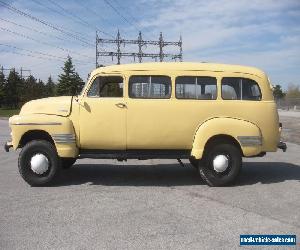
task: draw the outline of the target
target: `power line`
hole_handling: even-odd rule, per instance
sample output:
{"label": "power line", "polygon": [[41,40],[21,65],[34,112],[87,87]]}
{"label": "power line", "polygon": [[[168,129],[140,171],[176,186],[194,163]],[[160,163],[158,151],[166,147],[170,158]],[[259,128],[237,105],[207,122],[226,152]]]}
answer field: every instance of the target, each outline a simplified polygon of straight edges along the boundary
{"label": "power line", "polygon": [[89,45],[91,45],[90,43],[83,39],[69,32],[64,30],[64,28],[57,26],[38,18],[33,16],[18,9],[0,0],[0,5],[1,5],[9,10],[26,17],[30,19],[40,23],[44,25],[62,33],[75,39],[85,43]]}
{"label": "power line", "polygon": [[[19,55],[31,57],[40,59],[45,60],[56,61],[59,59],[54,59],[48,58],[37,56],[30,54],[25,54],[14,51],[1,50],[1,52],[10,53]],[[60,61],[62,61],[61,59]]]}
{"label": "power line", "polygon": [[122,12],[121,14],[118,9],[113,6],[108,0],[104,0],[104,2],[114,10],[118,15],[130,25],[134,26],[139,32],[139,29],[136,25],[131,22],[123,15],[122,16]]}
{"label": "power line", "polygon": [[[44,3],[42,2],[37,1],[39,0],[30,0],[33,2],[51,11],[52,12],[59,14],[60,16],[70,18],[63,13],[59,11],[54,8],[50,7]],[[70,32],[78,34],[79,36],[83,35],[81,33],[71,29],[67,28],[64,29],[71,31]],[[77,22],[79,21],[77,20],[71,19],[73,20]]]}
{"label": "power line", "polygon": [[0,26],[0,29],[4,31],[8,32],[21,37],[34,41],[38,43],[53,47],[65,51],[69,53],[76,54],[80,56],[82,56],[88,58],[93,59],[92,57],[76,52],[62,47],[58,46],[45,42],[43,42],[39,40],[33,38],[18,32],[16,32],[6,28],[4,28]]}
{"label": "power line", "polygon": [[[149,29],[145,28],[147,29],[142,28],[139,24],[139,20],[136,19],[134,15],[133,16],[129,10],[129,8],[127,8],[123,5],[122,5],[116,0],[112,0],[119,8],[120,9],[127,13],[130,18],[136,23],[138,28],[139,28],[139,31],[143,31],[146,32],[144,31]],[[148,36],[145,37],[148,38]]]}
{"label": "power line", "polygon": [[[52,55],[48,53],[38,52],[40,51],[35,51],[27,49],[17,47],[12,45],[4,44],[0,43],[0,46],[4,46],[12,48],[19,50],[23,50],[29,52],[33,54],[38,54],[49,57],[54,58],[58,59],[57,60],[65,62],[65,61],[67,58],[68,57],[64,57]],[[88,64],[92,62],[87,62],[75,59],[72,60],[80,63],[86,63],[84,64],[88,63]]]}
{"label": "power line", "polygon": [[134,22],[138,24],[139,21],[127,10],[126,9],[125,7],[120,5],[120,4],[117,0],[113,0],[113,1],[118,7],[126,12]]}
{"label": "power line", "polygon": [[[43,35],[55,38],[60,40],[63,41],[71,42],[71,41],[52,34],[41,31],[24,25],[19,24],[9,20],[4,19],[0,17],[0,21],[1,20],[14,25],[25,29],[30,30]],[[94,45],[90,45],[89,47],[94,47]],[[86,45],[80,44],[81,45],[86,47]]]}
{"label": "power line", "polygon": [[[114,24],[107,19],[105,19],[98,13],[93,9],[86,6],[86,4],[84,4],[84,1],[76,0],[75,1],[76,3],[85,9],[90,13],[93,13],[96,17],[101,19],[102,21],[107,22],[112,26],[115,26],[115,24]],[[114,36],[109,35],[112,37]]]}
{"label": "power line", "polygon": [[86,21],[79,16],[70,11],[71,10],[66,9],[59,4],[52,0],[48,0],[48,1],[62,10],[74,18],[78,20],[79,20],[79,22],[85,26],[90,28],[93,27],[98,31],[108,36],[113,37],[113,36],[101,30],[95,26]]}

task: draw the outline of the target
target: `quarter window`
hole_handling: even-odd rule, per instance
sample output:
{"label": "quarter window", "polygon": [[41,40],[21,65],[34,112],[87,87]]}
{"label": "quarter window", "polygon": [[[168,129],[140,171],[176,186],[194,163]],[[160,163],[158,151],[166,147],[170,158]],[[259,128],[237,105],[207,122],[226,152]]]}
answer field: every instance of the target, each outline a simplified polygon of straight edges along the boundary
{"label": "quarter window", "polygon": [[171,94],[171,81],[170,77],[166,76],[131,76],[129,82],[129,95],[131,98],[135,98],[162,99],[166,99],[170,98]]}
{"label": "quarter window", "polygon": [[123,97],[123,78],[119,76],[101,76],[96,78],[92,84],[90,89],[88,93],[88,97]]}
{"label": "quarter window", "polygon": [[190,99],[207,100],[211,100],[216,99],[217,95],[217,82],[216,78],[210,77],[200,77],[184,76],[180,76],[176,78],[175,86],[176,84],[176,98],[181,99]]}
{"label": "quarter window", "polygon": [[246,78],[228,77],[224,77],[222,80],[222,98],[226,100],[261,100],[261,92],[257,82],[251,79]]}

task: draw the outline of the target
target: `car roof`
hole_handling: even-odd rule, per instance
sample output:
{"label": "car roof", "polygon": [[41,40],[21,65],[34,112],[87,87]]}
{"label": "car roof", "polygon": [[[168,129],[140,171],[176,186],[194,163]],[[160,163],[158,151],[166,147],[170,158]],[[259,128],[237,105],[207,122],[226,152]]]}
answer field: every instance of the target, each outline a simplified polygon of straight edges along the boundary
{"label": "car roof", "polygon": [[129,64],[115,65],[100,67],[92,71],[91,75],[102,73],[115,73],[127,71],[163,71],[161,70],[170,71],[202,71],[223,72],[245,73],[248,74],[255,75],[261,78],[265,77],[265,73],[261,70],[257,68],[247,66],[226,64],[208,63],[200,62],[202,63],[192,62],[153,62],[151,63],[135,63]]}

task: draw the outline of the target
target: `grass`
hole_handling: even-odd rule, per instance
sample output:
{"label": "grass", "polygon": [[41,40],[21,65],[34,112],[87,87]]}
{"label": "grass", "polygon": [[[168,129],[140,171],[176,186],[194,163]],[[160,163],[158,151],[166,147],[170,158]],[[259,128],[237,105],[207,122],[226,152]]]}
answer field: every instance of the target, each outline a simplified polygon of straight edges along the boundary
{"label": "grass", "polygon": [[18,109],[8,109],[0,108],[0,117],[9,117],[19,113],[21,111]]}

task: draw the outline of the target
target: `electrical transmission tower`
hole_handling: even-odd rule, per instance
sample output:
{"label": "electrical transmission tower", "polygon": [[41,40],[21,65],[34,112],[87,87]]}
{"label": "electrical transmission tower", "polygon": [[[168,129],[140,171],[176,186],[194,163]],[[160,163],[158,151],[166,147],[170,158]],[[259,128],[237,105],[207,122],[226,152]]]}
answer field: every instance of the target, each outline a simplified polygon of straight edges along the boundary
{"label": "electrical transmission tower", "polygon": [[[164,41],[162,33],[161,32],[158,41],[150,40],[143,40],[141,31],[139,32],[138,39],[134,40],[122,39],[119,30],[117,33],[116,39],[104,39],[99,37],[96,31],[96,67],[99,67],[98,60],[100,56],[108,56],[112,58],[117,57],[117,64],[121,64],[121,57],[133,57],[134,59],[138,58],[139,63],[141,63],[143,58],[152,58],[156,60],[159,59],[160,62],[164,61],[164,58],[170,58],[176,60],[182,61],[182,38],[180,35],[180,40],[177,42],[170,42]],[[121,52],[121,45],[125,46],[129,44],[134,44],[138,45],[138,52]],[[159,47],[159,53],[143,53],[143,47],[148,45],[153,45]],[[116,51],[99,51],[100,49],[99,44],[116,44]],[[166,46],[179,46],[179,54],[164,53],[163,48]]]}
{"label": "electrical transmission tower", "polygon": [[[21,66],[19,73],[20,73],[20,77],[21,79],[27,77],[29,77],[31,74],[31,70],[25,69],[24,70]],[[9,72],[14,69],[16,68],[5,68],[2,66],[1,65],[0,71],[1,71],[3,75],[5,75],[5,71],[9,71]],[[24,75],[24,72],[29,72],[29,73],[28,75]]]}

